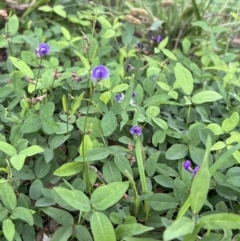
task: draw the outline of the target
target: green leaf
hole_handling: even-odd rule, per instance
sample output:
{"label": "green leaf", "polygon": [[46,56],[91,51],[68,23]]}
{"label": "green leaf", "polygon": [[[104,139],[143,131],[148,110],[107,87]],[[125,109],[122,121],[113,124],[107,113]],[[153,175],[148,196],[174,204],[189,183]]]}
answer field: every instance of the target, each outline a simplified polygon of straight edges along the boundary
{"label": "green leaf", "polygon": [[51,140],[49,144],[50,148],[55,149],[61,146],[70,136],[71,135],[65,135],[67,136],[63,135],[58,135],[54,136]]}
{"label": "green leaf", "polygon": [[206,128],[210,129],[214,134],[215,135],[220,135],[224,133],[221,126],[215,123],[212,123],[208,125],[207,126]]}
{"label": "green leaf", "polygon": [[42,126],[41,121],[37,115],[32,115],[28,117],[24,122],[20,130],[22,131],[20,132],[27,133],[33,133],[38,131],[41,127]]}
{"label": "green leaf", "polygon": [[227,183],[229,183],[231,185],[235,187],[240,188],[240,167],[233,167],[229,169],[228,170],[226,174]]}
{"label": "green leaf", "polygon": [[168,129],[168,125],[163,119],[155,117],[152,117],[153,122],[157,125],[164,130],[167,130]]}
{"label": "green leaf", "polygon": [[3,48],[8,44],[6,39],[1,35],[0,36],[0,48]]}
{"label": "green leaf", "polygon": [[43,131],[50,135],[50,134],[54,134],[55,133],[59,130],[59,126],[54,120],[52,117],[47,117],[49,118],[42,119],[42,125]]}
{"label": "green leaf", "polygon": [[66,163],[55,170],[53,174],[57,176],[58,176],[62,177],[75,175],[81,172],[83,168],[82,163],[74,162],[68,162],[70,163]]}
{"label": "green leaf", "polygon": [[205,31],[208,32],[210,28],[209,27],[207,23],[203,21],[197,21],[192,23],[193,26],[197,26],[201,28]]}
{"label": "green leaf", "polygon": [[134,235],[138,235],[148,231],[153,230],[153,228],[152,227],[148,227],[138,223],[132,223],[130,224],[122,224],[117,227],[115,231],[117,238],[117,239],[121,239],[126,237],[130,237]]}
{"label": "green leaf", "polygon": [[12,219],[21,219],[25,221],[31,226],[33,226],[34,222],[33,216],[31,210],[24,207],[17,207],[12,211],[11,218]]}
{"label": "green leaf", "polygon": [[93,241],[93,240],[88,230],[85,226],[81,225],[77,225],[79,226],[75,226],[74,229],[74,234],[76,238],[80,241]]}
{"label": "green leaf", "polygon": [[120,84],[116,86],[112,89],[112,93],[120,93],[128,89],[129,85],[124,83],[122,84]]}
{"label": "green leaf", "polygon": [[[93,161],[100,160],[104,159],[110,155],[110,150],[109,152],[108,148],[103,147],[99,147],[88,151],[89,152],[85,153],[85,158],[87,162],[91,162]],[[77,162],[83,162],[83,157],[81,156],[77,158],[74,160]]]}
{"label": "green leaf", "polygon": [[68,17],[67,16],[67,14],[65,10],[64,11],[64,6],[60,5],[56,5],[53,7],[53,11],[60,16],[64,18]]}
{"label": "green leaf", "polygon": [[210,168],[210,172],[211,176],[226,162],[229,157],[231,157],[234,152],[240,148],[240,144],[238,144],[234,146],[230,149],[225,152],[219,157],[218,158],[215,162]]}
{"label": "green leaf", "polygon": [[78,109],[81,104],[81,101],[85,93],[84,91],[75,101],[72,108],[70,113],[70,117],[69,117],[70,119],[72,115],[73,117],[73,115]]}
{"label": "green leaf", "polygon": [[106,104],[107,104],[111,97],[111,92],[110,91],[106,91],[104,92],[100,95],[99,99],[105,103]]}
{"label": "green leaf", "polygon": [[117,120],[115,114],[111,111],[108,112],[104,114],[102,119],[101,121],[101,125],[103,132],[104,136],[108,136],[110,135],[116,130],[117,126]]}
{"label": "green leaf", "polygon": [[73,231],[73,227],[65,226],[63,226],[61,227],[56,230],[51,238],[51,241],[66,241],[70,240],[70,238],[72,235]]}
{"label": "green leaf", "polygon": [[26,155],[22,154],[18,153],[20,154],[15,155],[10,158],[10,162],[14,168],[18,171],[20,171],[24,165],[25,159],[26,159]]}
{"label": "green leaf", "polygon": [[59,209],[51,207],[46,207],[48,208],[42,208],[41,210],[50,217],[52,218],[58,223],[64,226],[69,226],[67,227],[74,225],[74,220],[72,216],[66,211]]}
{"label": "green leaf", "polygon": [[167,228],[164,232],[163,236],[164,240],[164,241],[168,241],[173,239],[178,238],[187,234],[191,234],[194,229],[195,224],[193,220],[189,218],[185,217],[181,217],[181,218],[175,221],[169,226]]}
{"label": "green leaf", "polygon": [[167,45],[169,40],[169,37],[168,36],[165,38],[159,43],[158,48],[160,50],[164,49]]}
{"label": "green leaf", "polygon": [[164,55],[170,59],[177,61],[177,59],[175,55],[170,51],[167,49],[163,49],[160,51],[162,51]]}
{"label": "green leaf", "polygon": [[202,165],[196,175],[193,179],[192,185],[190,191],[190,195],[191,207],[194,214],[198,213],[207,200],[207,196],[210,185],[210,174],[208,168],[208,159],[210,151],[211,145],[210,137],[208,136],[207,140],[205,156],[204,157]]}
{"label": "green leaf", "polygon": [[104,37],[106,39],[108,39],[114,37],[116,33],[114,29],[109,29],[105,32]]}
{"label": "green leaf", "polygon": [[175,76],[177,81],[181,87],[184,93],[188,95],[192,95],[191,94],[193,90],[193,78],[191,72],[180,63],[177,63],[174,69]]}
{"label": "green leaf", "polygon": [[1,199],[3,203],[7,209],[12,210],[16,207],[17,203],[17,200],[14,192],[13,189],[8,182],[2,182],[4,183],[0,183],[0,193]]}
{"label": "green leaf", "polygon": [[3,233],[5,237],[8,241],[12,241],[14,240],[15,230],[15,226],[12,221],[11,219],[5,219],[3,222],[2,227]]}
{"label": "green leaf", "polygon": [[87,212],[91,210],[90,202],[87,196],[82,192],[78,190],[69,190],[65,188],[59,187],[54,188],[54,189],[67,204],[76,209],[82,211]]}
{"label": "green leaf", "polygon": [[9,58],[13,65],[18,69],[25,75],[27,75],[25,76],[33,79],[34,78],[34,74],[30,68],[26,63],[19,59],[11,56]]}
{"label": "green leaf", "polygon": [[71,40],[71,36],[69,32],[65,27],[61,27],[61,30],[65,39],[68,41],[70,41]]}
{"label": "green leaf", "polygon": [[15,14],[11,16],[7,23],[8,25],[8,26],[7,30],[9,35],[12,36],[18,32],[19,26],[19,22],[18,18]]}
{"label": "green leaf", "polygon": [[239,121],[239,114],[236,112],[235,112],[228,118],[224,119],[224,121],[222,123],[222,128],[224,132],[229,132],[231,131],[238,125]]}
{"label": "green leaf", "polygon": [[185,157],[188,153],[188,147],[186,145],[182,144],[175,144],[173,145],[167,150],[165,155],[168,160],[178,160]]}
{"label": "green leaf", "polygon": [[45,5],[46,6],[42,6],[38,8],[39,11],[48,12],[52,12],[52,7]]}
{"label": "green leaf", "polygon": [[0,150],[7,154],[7,155],[12,156],[16,155],[17,154],[17,150],[11,145],[3,141],[0,141]]}
{"label": "green leaf", "polygon": [[112,224],[108,218],[104,213],[98,212],[94,212],[91,216],[90,220],[90,224],[92,232],[94,237],[94,241],[116,241],[116,237]]}
{"label": "green leaf", "polygon": [[22,154],[28,156],[32,156],[36,154],[44,152],[44,149],[37,145],[32,145],[34,146],[28,147],[25,149],[19,152],[21,153],[18,154]]}
{"label": "green leaf", "polygon": [[84,138],[83,136],[82,140],[79,150],[80,148],[80,155],[83,155],[83,152],[86,153],[93,148],[93,143],[90,137],[88,136],[90,135],[84,135]]}
{"label": "green leaf", "polygon": [[2,222],[8,215],[8,210],[4,207],[0,207],[0,222]]}
{"label": "green leaf", "polygon": [[156,211],[163,211],[171,209],[173,209],[178,206],[178,203],[175,198],[168,194],[158,193],[157,194],[153,194],[152,196],[148,198],[148,203],[151,208]]}
{"label": "green leaf", "polygon": [[103,186],[101,186],[94,191],[91,197],[91,202],[94,209],[99,210],[105,210],[119,201],[123,196],[127,190],[129,185],[129,183],[127,182],[114,182],[116,183],[111,183],[107,185]]}
{"label": "green leaf", "polygon": [[90,70],[90,65],[88,59],[84,57],[81,53],[75,50],[74,53],[75,51],[75,53],[80,59],[83,65],[86,69],[86,70]]}
{"label": "green leaf", "polygon": [[108,184],[109,183],[116,182],[120,182],[122,181],[122,177],[120,172],[114,162],[110,161],[109,161],[105,163],[104,164],[102,169],[103,175],[104,177]]}
{"label": "green leaf", "polygon": [[126,176],[126,171],[132,176],[133,176],[132,169],[129,161],[126,157],[126,156],[118,154],[114,155],[114,162],[121,173],[125,176]]}
{"label": "green leaf", "polygon": [[29,189],[29,195],[31,199],[36,200],[40,198],[42,194],[41,189],[44,188],[42,181],[38,179],[37,179],[33,181]]}
{"label": "green leaf", "polygon": [[91,117],[82,117],[78,119],[77,119],[76,123],[78,128],[83,132],[84,132],[85,120],[85,118],[87,118],[86,129],[85,131],[88,132],[90,132],[90,135],[96,137],[100,137],[102,136],[101,131],[99,127],[101,126],[100,121],[101,120]]}
{"label": "green leaf", "polygon": [[199,219],[199,223],[203,228],[212,230],[216,230],[223,229],[223,230],[230,229],[239,229],[240,225],[240,216],[235,214],[222,213],[218,213],[216,214],[212,214],[204,216]]}
{"label": "green leaf", "polygon": [[223,98],[219,93],[214,91],[208,90],[204,91],[203,91],[196,93],[198,94],[193,95],[192,100],[193,103],[196,104],[200,104],[208,102],[213,102]]}

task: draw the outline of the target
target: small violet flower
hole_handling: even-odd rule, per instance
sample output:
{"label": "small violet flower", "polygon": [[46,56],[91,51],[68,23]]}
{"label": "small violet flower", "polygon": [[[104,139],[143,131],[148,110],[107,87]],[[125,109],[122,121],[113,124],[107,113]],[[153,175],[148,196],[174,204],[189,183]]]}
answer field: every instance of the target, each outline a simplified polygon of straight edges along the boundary
{"label": "small violet flower", "polygon": [[194,177],[200,168],[199,166],[196,166],[192,173],[192,174]]}
{"label": "small violet flower", "polygon": [[137,125],[133,126],[130,130],[130,133],[134,135],[139,136],[142,134],[142,129],[138,126]]}
{"label": "small violet flower", "polygon": [[45,55],[49,54],[50,52],[50,48],[48,44],[46,43],[40,43],[35,52],[38,58],[40,58],[44,56]]}
{"label": "small violet flower", "polygon": [[188,160],[186,160],[183,164],[183,168],[189,172],[192,173],[193,176],[195,176],[198,171],[200,168],[201,167],[197,166],[193,169],[191,167],[191,162]]}
{"label": "small violet flower", "polygon": [[162,41],[162,37],[163,36],[159,35],[156,37],[154,36],[152,32],[150,34],[150,38],[152,42],[159,43]]}
{"label": "small violet flower", "polygon": [[122,93],[118,94],[117,93],[116,98],[117,102],[121,102],[123,100],[124,96],[124,94]]}
{"label": "small violet flower", "polygon": [[183,168],[188,171],[191,169],[191,162],[188,160],[186,160],[183,164]]}
{"label": "small violet flower", "polygon": [[96,66],[92,71],[92,75],[91,75],[93,80],[95,80],[99,81],[105,79],[109,77],[109,70],[103,65],[98,65],[100,66]]}
{"label": "small violet flower", "polygon": [[[118,94],[117,94],[115,98],[116,98],[117,102],[120,102],[118,103],[122,102],[123,98],[124,100],[124,94],[122,93]],[[137,105],[134,104],[134,100],[133,99],[136,95],[136,91],[133,91],[132,94],[132,98],[131,98],[130,103],[130,105],[135,106]]]}

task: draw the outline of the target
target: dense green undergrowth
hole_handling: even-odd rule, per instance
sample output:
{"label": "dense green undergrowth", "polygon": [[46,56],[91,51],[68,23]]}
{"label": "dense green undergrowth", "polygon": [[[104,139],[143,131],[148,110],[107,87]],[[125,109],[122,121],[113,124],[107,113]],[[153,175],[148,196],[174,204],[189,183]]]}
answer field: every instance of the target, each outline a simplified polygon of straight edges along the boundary
{"label": "dense green undergrowth", "polygon": [[173,1],[107,1],[89,2],[40,1],[27,8],[19,9],[23,1],[17,6],[1,5],[0,66],[0,176],[0,219],[1,225],[0,240],[31,240],[130,241],[178,240],[189,241],[200,240],[204,241],[239,240],[240,220],[240,187],[239,76],[238,7],[235,1],[223,1]]}

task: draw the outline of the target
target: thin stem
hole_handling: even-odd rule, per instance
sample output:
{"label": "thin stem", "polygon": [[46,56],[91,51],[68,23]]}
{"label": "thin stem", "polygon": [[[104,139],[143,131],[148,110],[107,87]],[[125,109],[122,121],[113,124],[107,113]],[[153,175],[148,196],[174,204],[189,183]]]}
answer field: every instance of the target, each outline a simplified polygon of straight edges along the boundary
{"label": "thin stem", "polygon": [[38,72],[36,80],[35,89],[34,87],[33,98],[35,95],[37,87],[40,74],[41,70],[42,58],[40,58],[39,69],[38,67]]}
{"label": "thin stem", "polygon": [[90,97],[87,108],[84,124],[83,134],[82,143],[82,147],[83,165],[83,169],[86,181],[86,191],[89,192],[90,192],[91,189],[90,184],[89,175],[89,171],[85,156],[85,139],[87,124],[88,115],[93,94],[92,82],[91,81],[90,76],[89,74],[88,82],[90,90]]}
{"label": "thin stem", "polygon": [[139,209],[139,198],[135,182],[130,174],[126,171],[124,172],[126,172],[126,176],[128,177],[130,184],[131,185],[134,192],[134,216],[136,217],[138,213]]}
{"label": "thin stem", "polygon": [[10,36],[8,30],[8,20],[6,23],[6,38],[9,48],[11,56],[15,56],[13,54],[12,47],[10,43]]}
{"label": "thin stem", "polygon": [[187,117],[186,126],[190,125],[189,124],[190,117],[191,109],[191,105],[190,106],[189,104]]}
{"label": "thin stem", "polygon": [[[147,184],[146,179],[144,168],[143,160],[142,156],[141,147],[141,143],[139,138],[137,137],[135,137],[136,154],[138,167],[139,172],[140,176],[140,179],[142,187],[142,191],[146,193],[147,192],[148,192]],[[149,208],[147,200],[144,200],[144,206],[145,214],[145,218],[148,219],[149,213]]]}

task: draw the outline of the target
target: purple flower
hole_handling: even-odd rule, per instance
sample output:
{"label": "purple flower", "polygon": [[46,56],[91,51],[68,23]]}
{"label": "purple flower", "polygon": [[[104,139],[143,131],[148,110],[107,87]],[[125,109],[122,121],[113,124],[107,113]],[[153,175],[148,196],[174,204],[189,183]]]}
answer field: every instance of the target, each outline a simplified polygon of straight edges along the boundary
{"label": "purple flower", "polygon": [[183,164],[183,168],[188,171],[191,169],[191,162],[188,160],[186,160]]}
{"label": "purple flower", "polygon": [[186,160],[183,164],[183,168],[187,171],[191,173],[192,173],[193,176],[195,176],[198,171],[200,168],[201,167],[197,166],[193,169],[192,170],[191,163],[189,160]]}
{"label": "purple flower", "polygon": [[155,39],[156,42],[160,43],[162,40],[162,39],[161,35],[158,35]]}
{"label": "purple flower", "polygon": [[116,98],[117,102],[121,102],[123,100],[124,96],[124,94],[122,93],[118,94],[117,93]]}
{"label": "purple flower", "polygon": [[97,66],[92,70],[92,79],[95,80],[99,81],[103,79],[105,79],[109,77],[109,71],[105,66],[101,65]]}
{"label": "purple flower", "polygon": [[194,177],[200,168],[199,166],[196,166],[192,173],[192,174]]}
{"label": "purple flower", "polygon": [[132,97],[135,97],[136,95],[136,91],[133,91],[132,93]]}
{"label": "purple flower", "polygon": [[130,133],[134,135],[139,136],[142,134],[142,129],[138,126],[137,125],[133,126],[130,130]]}
{"label": "purple flower", "polygon": [[50,52],[50,48],[48,44],[46,43],[40,43],[35,52],[38,58],[40,58],[44,56],[45,55],[49,54]]}

